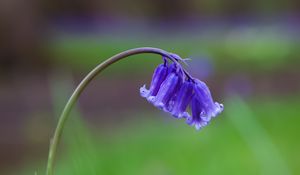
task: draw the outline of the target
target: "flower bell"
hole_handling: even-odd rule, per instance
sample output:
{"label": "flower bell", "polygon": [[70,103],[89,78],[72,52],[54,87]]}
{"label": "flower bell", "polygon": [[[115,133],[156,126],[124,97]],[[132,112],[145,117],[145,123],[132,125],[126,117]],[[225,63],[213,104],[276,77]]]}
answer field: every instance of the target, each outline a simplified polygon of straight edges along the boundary
{"label": "flower bell", "polygon": [[176,99],[174,103],[174,107],[172,109],[171,113],[174,117],[179,118],[185,117],[185,118],[189,117],[188,111],[187,113],[186,110],[190,102],[191,98],[193,94],[193,83],[189,81],[185,81],[180,88],[177,94]]}
{"label": "flower bell", "polygon": [[170,73],[162,84],[155,98],[153,101],[154,106],[155,106],[166,111],[168,110],[170,100],[176,93],[176,91],[180,82],[179,83],[180,78],[179,77],[176,73],[172,72],[174,73]]}
{"label": "flower bell", "polygon": [[223,105],[213,101],[211,94],[209,90],[209,89],[205,83],[199,80],[196,80],[195,83],[194,88],[195,94],[203,108],[204,115],[207,117],[214,117],[216,116],[223,111]]}
{"label": "flower bell", "polygon": [[213,101],[211,94],[208,87],[207,87],[205,83],[199,80],[195,80],[194,87],[194,95],[192,100],[191,103],[192,116],[188,117],[186,122],[190,125],[194,125],[197,130],[198,130],[208,124],[212,117],[214,117],[223,111],[223,105]]}
{"label": "flower bell", "polygon": [[166,65],[164,64],[160,64],[155,70],[152,79],[151,84],[149,90],[146,89],[146,85],[140,88],[140,92],[141,96],[145,98],[149,101],[150,100],[156,95],[160,87],[160,86],[165,79],[167,75],[168,69]]}
{"label": "flower bell", "polygon": [[204,126],[206,126],[210,120],[210,118],[204,118],[204,114],[203,107],[195,95],[194,95],[192,99],[191,104],[192,116],[189,116],[186,121],[187,123],[188,124],[192,126],[194,125],[197,130],[198,130]]}

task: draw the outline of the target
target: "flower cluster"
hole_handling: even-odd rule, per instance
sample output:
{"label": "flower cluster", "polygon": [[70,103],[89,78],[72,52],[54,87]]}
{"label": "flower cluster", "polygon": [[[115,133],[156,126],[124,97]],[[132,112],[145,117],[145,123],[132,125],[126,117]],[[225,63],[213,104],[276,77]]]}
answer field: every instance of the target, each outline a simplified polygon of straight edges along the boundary
{"label": "flower cluster", "polygon": [[[183,68],[179,62],[180,61],[185,61],[178,56],[174,54],[163,56],[164,63],[159,65],[155,70],[152,79],[149,89],[146,88],[146,85],[140,88],[140,92],[141,96],[145,98],[156,107],[164,111],[169,113],[176,118],[182,118],[186,119],[186,123],[194,127],[198,130],[206,125],[210,122],[211,118],[216,116],[223,111],[223,105],[213,101],[211,94],[207,85],[203,82],[190,76]],[[188,112],[191,111],[191,114]]]}

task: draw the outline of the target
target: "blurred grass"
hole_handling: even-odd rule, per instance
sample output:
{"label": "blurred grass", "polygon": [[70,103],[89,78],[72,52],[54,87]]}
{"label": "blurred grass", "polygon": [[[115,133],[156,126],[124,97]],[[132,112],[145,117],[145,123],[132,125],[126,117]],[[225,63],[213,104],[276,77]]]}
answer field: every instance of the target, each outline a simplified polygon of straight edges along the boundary
{"label": "blurred grass", "polygon": [[255,101],[246,103],[240,100],[231,99],[225,102],[225,113],[218,117],[206,128],[199,132],[188,126],[182,121],[175,120],[166,115],[160,116],[161,120],[156,118],[157,114],[143,111],[132,114],[127,124],[120,126],[117,122],[114,126],[105,129],[97,128],[92,129],[78,114],[72,117],[64,134],[64,144],[59,156],[60,160],[57,163],[57,174],[71,175],[88,174],[106,174],[110,175],[125,174],[172,174],[176,175],[189,174],[266,174],[282,174],[282,167],[292,174],[300,174],[300,169],[298,165],[300,155],[298,134],[299,112],[297,108],[299,102],[294,98],[289,100]]}
{"label": "blurred grass", "polygon": [[[204,55],[208,55],[213,59],[217,66],[218,71],[232,70],[232,67],[245,70],[262,71],[270,70],[292,64],[299,63],[298,56],[300,55],[299,42],[286,35],[283,31],[269,30],[250,29],[248,30],[240,30],[223,33],[213,32],[200,35],[190,36],[185,37],[179,36],[170,38],[162,35],[152,36],[127,37],[97,36],[74,35],[61,37],[52,38],[47,47],[57,63],[66,64],[74,69],[80,70],[84,70],[92,68],[97,64],[115,54],[125,50],[137,47],[151,46],[161,48],[179,54],[184,57]],[[151,59],[153,55],[145,55],[133,56],[134,61],[124,60],[122,64],[118,64],[114,66],[116,71],[121,71],[125,73],[139,71],[143,74],[143,70],[151,70],[161,60],[157,59]],[[150,59],[134,59],[144,57]],[[145,60],[149,66],[145,66]]]}
{"label": "blurred grass", "polygon": [[232,123],[233,123],[252,151],[254,156],[256,157],[256,161],[259,163],[260,167],[261,174],[283,174],[287,175],[291,174],[287,164],[285,160],[282,156],[276,145],[273,142],[265,128],[258,121],[254,116],[255,115],[243,100],[237,97],[232,97],[231,96],[232,100],[228,101],[229,110],[227,111],[228,115],[231,119]]}
{"label": "blurred grass", "polygon": [[[283,105],[279,108],[257,108],[253,111],[253,115],[262,111],[289,111],[290,116],[284,115],[290,122],[282,122],[282,117],[272,117],[263,115],[249,116],[249,109],[235,108],[245,104],[235,100],[228,106],[226,114],[218,118],[209,126],[199,133],[187,126],[181,121],[157,121],[151,120],[151,114],[136,114],[138,118],[144,118],[139,120],[134,121],[123,128],[113,128],[109,131],[101,131],[112,133],[99,135],[97,130],[92,134],[87,131],[82,121],[72,126],[72,134],[67,136],[69,141],[65,149],[68,153],[64,161],[59,168],[60,174],[179,174],[282,174],[281,166],[281,162],[287,162],[287,168],[299,173],[299,167],[293,163],[299,161],[299,150],[295,149],[299,144],[297,132],[290,132],[284,128],[293,127],[297,129],[295,125],[291,126],[289,123],[298,123],[299,119],[295,117],[299,112],[293,106]],[[242,122],[250,117],[254,117],[268,133],[270,140],[274,141],[274,146],[269,145],[268,141],[264,140],[264,133],[254,125],[249,124],[246,129],[249,135],[245,139],[232,123],[232,121],[238,119],[229,117],[231,116],[240,117],[240,127],[245,127]],[[247,138],[252,144],[256,145],[255,150],[247,143]],[[273,147],[283,156],[274,155]],[[265,162],[269,167],[262,168],[261,161]],[[265,123],[258,118],[271,120]],[[264,168],[270,169],[273,171],[265,171]],[[254,152],[263,153],[258,155]],[[282,134],[277,135],[278,131]]]}

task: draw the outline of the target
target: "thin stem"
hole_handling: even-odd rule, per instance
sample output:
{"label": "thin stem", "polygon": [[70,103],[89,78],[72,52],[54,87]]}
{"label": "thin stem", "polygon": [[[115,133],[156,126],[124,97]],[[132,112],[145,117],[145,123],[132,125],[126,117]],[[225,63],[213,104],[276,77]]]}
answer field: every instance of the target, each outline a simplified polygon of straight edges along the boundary
{"label": "thin stem", "polygon": [[113,56],[100,64],[91,71],[80,83],[72,94],[63,110],[63,111],[59,119],[53,138],[51,139],[49,152],[46,173],[46,175],[51,175],[53,174],[53,170],[54,162],[57,150],[57,147],[62,135],[63,129],[66,121],[72,108],[85,88],[94,78],[95,77],[106,68],[112,64],[122,59],[132,55],[144,53],[152,53],[157,54],[168,57],[171,54],[163,50],[157,48],[147,47],[143,47],[141,48],[137,48],[125,51]]}

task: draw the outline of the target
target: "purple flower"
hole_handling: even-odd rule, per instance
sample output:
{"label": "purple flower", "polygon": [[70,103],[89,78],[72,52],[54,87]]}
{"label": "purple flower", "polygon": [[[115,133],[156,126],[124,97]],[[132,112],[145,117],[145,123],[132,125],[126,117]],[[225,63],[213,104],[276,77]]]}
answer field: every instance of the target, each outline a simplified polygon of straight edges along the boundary
{"label": "purple flower", "polygon": [[[198,130],[208,124],[212,117],[216,116],[223,111],[223,105],[213,101],[211,94],[208,88],[205,83],[199,80],[194,78],[186,72],[178,61],[183,61],[179,56],[174,54],[170,54],[163,58],[164,64],[159,65],[154,72],[149,90],[144,86],[140,88],[140,92],[141,96],[145,98],[156,107],[169,113],[176,118],[186,118],[187,124],[194,126]],[[192,114],[191,116],[188,111],[190,107]],[[173,62],[170,64],[167,62],[169,61]]]}
{"label": "purple flower", "polygon": [[146,89],[146,85],[140,88],[140,92],[141,96],[145,98],[149,101],[149,99],[153,98],[157,93],[160,87],[160,86],[165,79],[167,75],[168,71],[168,69],[166,65],[164,64],[160,64],[155,70],[152,79],[151,84],[149,90]]}
{"label": "purple flower", "polygon": [[178,118],[182,118],[183,117],[187,118],[190,116],[186,110],[190,102],[191,98],[193,94],[193,83],[189,81],[185,81],[180,88],[177,94],[176,99],[174,102],[173,109],[172,107],[171,113],[174,117]]}
{"label": "purple flower", "polygon": [[198,130],[202,127],[207,125],[210,120],[210,118],[204,118],[203,106],[201,106],[201,104],[198,99],[197,99],[195,95],[194,95],[191,102],[192,116],[188,117],[186,121],[188,125],[194,125],[197,130]]}
{"label": "purple flower", "polygon": [[223,105],[213,101],[211,94],[209,90],[209,89],[205,83],[199,80],[195,80],[194,89],[196,98],[198,99],[200,103],[203,107],[203,111],[206,117],[214,117],[216,116],[223,111]]}
{"label": "purple flower", "polygon": [[169,111],[169,105],[170,101],[176,94],[178,87],[180,83],[180,79],[178,75],[176,73],[172,72],[173,73],[170,73],[160,87],[159,91],[158,91],[157,95],[152,101],[154,105],[155,106],[166,111]]}
{"label": "purple flower", "polygon": [[194,125],[197,130],[207,125],[211,119],[211,118],[216,116],[223,111],[223,105],[213,101],[209,90],[205,83],[199,80],[195,80],[194,87],[194,94],[191,103],[192,116],[189,116],[186,121],[189,125]]}

